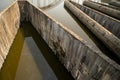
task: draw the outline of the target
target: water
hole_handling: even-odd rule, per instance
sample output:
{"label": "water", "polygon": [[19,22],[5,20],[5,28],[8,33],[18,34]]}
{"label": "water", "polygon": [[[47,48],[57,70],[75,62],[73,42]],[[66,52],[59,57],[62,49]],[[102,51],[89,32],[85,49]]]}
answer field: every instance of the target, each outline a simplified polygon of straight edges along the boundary
{"label": "water", "polygon": [[[87,27],[78,20],[68,9],[64,7],[64,0],[59,4],[59,5],[51,9],[44,10],[46,13],[61,23],[67,27],[82,38],[86,41],[88,42],[86,43],[94,48],[94,50],[96,50],[100,51],[106,55],[110,58],[112,59],[119,64],[120,64],[119,60],[120,62],[120,60],[116,54],[107,47],[105,46],[107,45],[103,44],[103,42],[98,39],[88,28],[87,30]],[[104,3],[108,3],[110,1],[106,0],[94,0],[92,1],[97,1],[97,2],[99,1]],[[83,0],[71,0],[74,1],[83,2]]]}
{"label": "water", "polygon": [[61,23],[67,27],[75,33],[77,34],[85,40],[86,40],[89,45],[93,45],[94,47],[95,48],[96,48],[96,44],[92,41],[83,29],[81,27],[84,25],[79,25],[75,20],[75,19],[71,17],[71,16],[66,10],[64,7],[64,1],[61,2],[63,3],[61,3],[57,6],[52,9],[46,10],[45,11],[45,12]]}
{"label": "water", "polygon": [[92,46],[94,49],[99,50],[106,53],[107,51],[104,49],[102,49],[106,47],[101,47],[104,45],[99,41],[101,40],[99,40],[95,37],[96,36],[92,34],[90,30],[87,29],[85,25],[83,25],[80,21],[76,19],[77,18],[73,16],[75,15],[70,14],[72,13],[68,11],[70,10],[67,10],[64,6],[64,0],[59,4],[59,5],[51,9],[49,9],[45,10],[46,13],[55,19],[59,22],[66,26],[67,27],[82,38],[86,41],[87,41],[87,44]]}
{"label": "water", "polygon": [[36,31],[30,23],[22,23],[21,27],[18,32],[14,42],[12,46],[5,62],[3,66],[1,71],[0,72],[0,80],[65,80],[73,80],[73,78],[71,76],[64,67],[58,60],[54,54],[41,37]]}
{"label": "water", "polygon": [[[20,29],[19,30],[14,42],[6,59],[2,69],[0,72],[0,80],[73,80],[73,78],[71,76],[63,66],[58,60],[54,54],[37,32],[34,29],[30,23],[24,23]],[[111,53],[94,35],[81,23],[64,7],[64,0],[50,0],[46,2],[40,3],[36,1],[38,0],[34,0],[34,4],[37,5],[42,8],[45,12],[58,21],[70,29],[75,33],[82,37],[85,41],[86,40],[89,45],[93,46],[96,50],[100,50],[106,53]],[[2,2],[5,3],[4,6],[0,5],[0,10],[2,10],[11,4],[12,0],[11,1],[9,0],[8,2],[3,0]],[[0,4],[2,4],[1,1]]]}

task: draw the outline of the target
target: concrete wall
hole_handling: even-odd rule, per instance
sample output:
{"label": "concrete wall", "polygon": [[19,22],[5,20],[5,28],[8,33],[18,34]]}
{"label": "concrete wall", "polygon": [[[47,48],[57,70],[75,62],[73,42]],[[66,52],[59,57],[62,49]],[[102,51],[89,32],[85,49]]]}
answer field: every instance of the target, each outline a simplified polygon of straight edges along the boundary
{"label": "concrete wall", "polygon": [[26,0],[21,0],[23,1],[19,0],[18,1],[20,13],[20,20],[21,22],[25,20],[25,21],[29,21],[27,20],[29,16],[28,15],[28,11],[27,13],[28,8],[27,10],[27,4],[26,6],[27,2]]}
{"label": "concrete wall", "polygon": [[74,2],[70,2],[73,4],[78,8],[88,15],[89,16],[100,24],[112,33],[117,37],[120,39],[120,20],[115,19],[102,13],[88,7],[78,4]]}
{"label": "concrete wall", "polygon": [[[79,36],[74,33],[66,27],[61,24],[42,11],[42,10],[28,2],[29,3],[25,3],[25,4],[27,8],[23,8],[26,9],[28,9],[26,13],[29,15],[27,20],[29,20],[33,25],[46,42],[54,52],[55,54],[63,64],[70,73],[71,71],[72,76],[76,79],[75,80],[111,80],[119,80],[120,78],[120,66],[112,60],[110,59],[102,53],[98,51],[95,51],[91,46],[87,45],[83,39]],[[22,6],[21,3],[20,6]],[[23,14],[25,13],[20,13]],[[25,11],[24,9],[23,11]],[[21,20],[23,20],[22,18]]]}
{"label": "concrete wall", "polygon": [[120,0],[116,0],[114,1],[115,0],[112,1],[108,4],[115,6],[119,8],[120,6]]}
{"label": "concrete wall", "polygon": [[16,0],[15,2],[12,3],[11,6],[10,6],[4,10],[0,13],[0,70],[1,68],[3,63],[9,51],[11,45],[14,39],[16,34],[19,27],[19,21],[20,17],[18,5]]}
{"label": "concrete wall", "polygon": [[71,3],[69,1],[65,1],[65,5],[77,18],[78,16],[78,18],[82,23],[83,21],[83,25],[84,23],[88,29],[92,31],[90,32],[93,32],[100,40],[104,42],[105,45],[106,43],[106,47],[107,46],[112,50],[114,51],[116,55],[120,58],[120,39],[119,39],[111,33],[98,23],[87,15],[82,11],[75,6]]}
{"label": "concrete wall", "polygon": [[104,6],[97,4],[91,1],[84,1],[83,5],[84,3],[84,5],[99,11],[111,16],[116,18],[120,20],[120,11],[115,9],[114,9]]}
{"label": "concrete wall", "polygon": [[110,5],[103,3],[94,2],[94,3],[107,7],[112,8],[118,10],[120,10],[120,8],[112,5]]}

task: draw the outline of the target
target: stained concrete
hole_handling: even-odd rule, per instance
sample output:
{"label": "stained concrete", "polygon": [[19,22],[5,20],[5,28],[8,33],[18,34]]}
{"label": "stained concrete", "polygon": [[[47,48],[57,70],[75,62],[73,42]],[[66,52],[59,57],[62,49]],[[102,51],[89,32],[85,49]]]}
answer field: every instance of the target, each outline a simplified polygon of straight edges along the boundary
{"label": "stained concrete", "polygon": [[[26,9],[27,9],[27,16],[25,16],[26,20],[29,20],[36,29],[46,42],[49,46],[52,49],[59,59],[63,64],[70,73],[71,71],[72,76],[77,80],[81,80],[98,79],[104,80],[108,79],[108,80],[110,79],[115,80],[113,79],[119,80],[120,76],[120,66],[112,60],[100,52],[98,51],[96,51],[90,46],[86,43],[85,42],[81,37],[74,33],[69,29],[58,22],[45,13],[40,9],[32,4],[33,3],[27,2],[29,3],[25,3],[25,4],[27,8],[23,8]],[[23,11],[25,11],[24,9]],[[24,15],[24,12],[23,13]],[[27,17],[28,16],[30,17]]]}
{"label": "stained concrete", "polygon": [[83,12],[76,7],[71,3],[69,1],[65,1],[65,4],[67,8],[71,11],[72,11],[73,14],[78,17],[78,19],[84,23],[87,27],[89,29],[101,40],[112,50],[116,53],[116,54],[120,59],[120,52],[119,54],[120,50],[120,39],[115,36],[106,29],[103,27],[98,23]]}
{"label": "stained concrete", "polygon": [[[100,52],[95,50],[84,41],[81,37],[76,34],[71,30],[61,24],[42,11],[42,10],[32,4],[32,3],[24,1],[20,1],[20,9],[22,17],[21,16],[21,21],[30,21],[32,24],[43,38],[49,46],[54,52],[61,62],[66,68],[71,73],[75,80],[98,80],[107,80],[105,79],[112,80],[119,80],[120,78],[120,66],[115,62]],[[2,44],[0,52],[4,55],[4,53],[3,51],[7,51],[12,42],[12,41],[15,36],[15,34],[17,31],[19,23],[19,12],[17,3],[15,3],[13,8],[9,10],[8,9],[9,15],[7,12],[6,14],[8,15],[2,16],[4,19],[9,20],[5,23],[6,25],[2,24],[3,28],[1,29],[0,30],[2,30],[2,34],[6,39],[3,40],[3,36],[1,39],[0,37],[1,43]],[[105,30],[105,34],[100,32],[101,28],[99,28],[99,26],[92,24],[93,23],[89,20],[83,22],[85,23],[89,23],[98,29],[97,33],[100,33],[104,35],[97,35],[100,36],[104,36],[103,40],[106,40],[109,44],[109,40],[108,41],[105,39],[109,39],[113,41],[115,40],[115,46],[112,47],[115,47],[117,43],[118,46],[119,44],[120,43],[116,41],[117,38],[113,36],[114,35],[108,32],[108,31],[102,28],[103,32]],[[8,29],[5,27],[7,29],[3,29],[7,24],[8,22],[10,23],[11,21],[11,18],[15,18],[13,19],[12,20],[17,26],[15,26],[12,22],[11,24],[13,24],[11,27],[9,23],[9,25],[11,29],[7,32],[10,34],[5,33]],[[84,19],[90,19],[87,15],[87,17],[82,16],[85,14],[83,12],[81,18]],[[3,19],[0,15],[0,23],[2,23]],[[68,5],[68,7],[72,8],[74,10],[77,8],[73,7],[73,8]],[[114,38],[114,40],[112,39],[110,39],[112,35],[113,39]],[[15,13],[10,12],[12,11],[15,11]],[[7,35],[11,36],[10,37],[10,39],[8,39],[9,37]],[[76,13],[76,15],[81,15]],[[9,18],[11,17],[9,16],[15,16],[13,17]],[[1,63],[3,59],[1,58]],[[8,53],[9,52],[4,52],[6,53]],[[118,54],[120,52],[119,50]],[[8,32],[11,31],[13,32]],[[116,50],[117,51],[118,47]],[[14,22],[15,20],[16,22]],[[6,37],[5,35],[6,34]]]}
{"label": "stained concrete", "polygon": [[118,20],[109,16],[104,14],[100,12],[85,6],[78,4],[74,2],[70,2],[85,13],[90,17],[93,19],[105,28],[113,34],[120,39],[120,20]]}
{"label": "stained concrete", "polygon": [[120,6],[120,0],[116,0],[114,1],[115,0],[112,1],[108,4],[115,6],[119,8]]}
{"label": "stained concrete", "polygon": [[20,16],[19,9],[17,1],[14,1],[9,7],[3,10],[0,14],[0,68],[1,68],[5,58],[6,58],[7,55],[9,51],[10,47],[11,46],[16,34],[19,27]]}
{"label": "stained concrete", "polygon": [[83,5],[84,3],[84,5],[99,11],[111,16],[116,18],[120,20],[120,11],[109,7],[103,6],[99,4],[97,4],[91,1],[84,1]]}

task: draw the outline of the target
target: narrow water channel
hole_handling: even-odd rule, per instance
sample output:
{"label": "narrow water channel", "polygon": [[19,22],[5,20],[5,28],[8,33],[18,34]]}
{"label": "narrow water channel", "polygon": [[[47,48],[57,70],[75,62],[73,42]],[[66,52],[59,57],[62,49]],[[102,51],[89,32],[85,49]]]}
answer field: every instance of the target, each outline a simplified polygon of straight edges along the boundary
{"label": "narrow water channel", "polygon": [[41,37],[36,31],[30,23],[22,23],[21,27],[18,32],[15,39],[13,44],[2,68],[0,72],[0,80],[73,80],[73,79],[70,74],[59,61],[56,57],[52,51],[47,45]]}
{"label": "narrow water channel", "polygon": [[[36,31],[30,23],[22,23],[21,28],[19,29],[15,39],[13,45],[12,45],[6,60],[0,72],[0,80],[73,80],[73,79],[70,74],[59,61],[56,57],[52,51],[44,41],[41,37]],[[85,40],[86,40],[88,44],[92,46],[96,49],[100,50],[108,54],[113,53],[105,47],[89,30],[85,28],[85,26],[78,21],[64,6],[64,0],[52,0],[55,1],[59,1],[59,5],[57,2],[49,2],[50,5],[44,7],[43,4],[47,5],[46,4],[45,2],[41,3],[41,4],[37,2],[39,0],[34,0],[34,3],[36,5],[41,5],[44,11],[49,15],[67,27],[80,36]],[[110,57],[117,58],[113,56],[112,56]],[[11,3],[7,4],[6,2],[6,5],[8,5]],[[0,1],[0,5],[2,4]],[[2,7],[1,10],[3,9]],[[10,0],[12,1],[14,0]]]}

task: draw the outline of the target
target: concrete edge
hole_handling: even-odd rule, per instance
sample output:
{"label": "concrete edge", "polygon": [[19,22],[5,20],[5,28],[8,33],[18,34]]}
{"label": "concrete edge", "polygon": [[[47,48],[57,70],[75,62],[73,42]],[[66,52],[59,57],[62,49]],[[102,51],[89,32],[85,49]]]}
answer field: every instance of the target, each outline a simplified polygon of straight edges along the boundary
{"label": "concrete edge", "polygon": [[105,60],[107,62],[119,70],[120,70],[120,65],[117,64],[117,63],[106,56],[99,51],[95,51],[92,46],[89,45],[85,42],[87,41],[85,41],[79,36],[69,29],[62,24],[57,21],[43,11],[43,10],[36,6],[32,3],[28,1],[27,2],[29,3],[33,6],[44,14],[48,17],[53,21],[57,23],[59,25],[66,31],[72,35],[74,36],[72,37],[74,37],[78,40],[84,44],[94,52],[96,52],[94,53],[98,55]]}
{"label": "concrete edge", "polygon": [[[108,15],[98,11],[91,8],[87,6],[81,5],[82,6],[83,6],[93,11],[102,15],[104,15],[109,18],[110,18],[115,21],[118,22],[120,22],[120,20],[117,19],[113,17],[109,16]],[[102,3],[97,3],[100,4]],[[73,2],[72,0],[71,2]],[[74,3],[75,3],[75,2],[74,1]],[[79,5],[80,5],[80,4],[79,3]]]}
{"label": "concrete edge", "polygon": [[[17,30],[13,39],[12,42],[10,43],[10,46],[8,46],[8,50],[6,52],[7,55],[5,55],[4,57],[0,55],[0,57],[2,57],[3,58],[3,63],[0,63],[0,70],[1,70],[1,68],[2,68],[3,64],[8,54],[10,49],[12,45],[14,40],[15,40],[15,37],[16,37],[19,28]],[[6,9],[4,9],[4,11],[2,11],[2,13],[0,13],[0,17],[10,8],[16,4],[17,4],[18,7],[18,3],[17,0],[16,0],[8,7]],[[18,17],[19,17],[19,19],[20,19],[20,13]],[[19,20],[19,24],[20,24],[20,20]],[[19,9],[18,9],[19,10]],[[20,12],[20,11],[19,12]]]}
{"label": "concrete edge", "polygon": [[3,14],[11,7],[18,1],[16,0],[14,1],[12,1],[14,2],[2,11],[0,12],[0,16]]}
{"label": "concrete edge", "polygon": [[112,5],[108,5],[109,3],[107,5],[103,3],[99,3],[95,2],[93,3],[99,4],[103,6],[108,7],[113,9],[120,10],[118,7]]}
{"label": "concrete edge", "polygon": [[99,4],[95,3],[92,1],[84,1],[83,4],[84,5],[99,11],[104,13],[113,17],[115,17],[115,18],[120,20],[119,13],[120,15],[120,11],[109,7],[103,6]]}
{"label": "concrete edge", "polygon": [[34,6],[36,8],[48,17],[53,21],[55,22],[68,32],[76,37],[78,40],[83,41],[83,43],[86,43],[86,41],[84,40],[79,36],[72,31],[68,28],[66,27],[62,24],[56,20],[46,13],[41,9],[33,4],[33,3],[30,2],[28,1],[31,5],[32,4],[32,6]]}
{"label": "concrete edge", "polygon": [[[105,14],[95,10],[86,6],[78,4],[78,3],[71,1],[70,1],[74,6],[74,3],[76,7],[79,8],[79,5],[81,7],[85,7],[83,8],[88,9],[93,12],[99,15],[102,15],[104,19],[105,18],[106,18],[110,19],[111,23],[113,21],[115,21],[114,24],[117,23],[119,23],[120,25],[120,20],[114,18]],[[116,36],[117,35],[113,33],[113,35],[114,35],[118,38],[120,37]],[[112,33],[112,32],[108,30],[108,31]],[[98,22],[100,24],[97,20],[96,22]],[[103,26],[105,27],[107,26]],[[78,5],[78,6],[77,7],[77,5]],[[82,11],[82,10],[81,9],[81,11]],[[83,10],[83,12],[84,12],[84,11]],[[86,14],[86,13],[85,12],[85,14]],[[87,15],[88,15],[88,14],[87,13]],[[90,17],[91,17],[91,16],[90,15]],[[101,25],[102,25],[102,24],[101,23]],[[106,29],[107,28],[105,28],[105,29]]]}
{"label": "concrete edge", "polygon": [[[104,53],[98,52],[96,52],[94,53],[98,55],[110,64],[116,68],[120,70],[120,65],[116,63],[116,62],[112,60],[108,57],[103,54]],[[106,34],[112,35],[109,31],[102,27],[100,28],[108,33]],[[65,6],[67,7],[67,4],[66,3],[68,3],[72,5],[69,1],[65,0]],[[118,42],[120,42],[120,40],[113,35],[115,39],[117,39]],[[75,10],[76,8],[79,12],[79,9],[73,5]],[[80,12],[84,14],[82,11]],[[86,15],[86,16],[90,18],[90,17]],[[92,21],[94,21],[96,23],[93,19]],[[99,25],[98,22],[97,25]],[[72,35],[74,36],[73,33]],[[92,50],[94,51],[93,48]],[[77,17],[78,17],[78,16],[77,15]],[[101,26],[101,25],[100,24],[100,26]],[[75,37],[76,37],[76,36],[75,35]],[[120,47],[120,46],[119,45],[119,47]]]}

